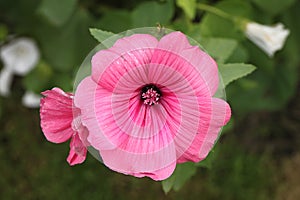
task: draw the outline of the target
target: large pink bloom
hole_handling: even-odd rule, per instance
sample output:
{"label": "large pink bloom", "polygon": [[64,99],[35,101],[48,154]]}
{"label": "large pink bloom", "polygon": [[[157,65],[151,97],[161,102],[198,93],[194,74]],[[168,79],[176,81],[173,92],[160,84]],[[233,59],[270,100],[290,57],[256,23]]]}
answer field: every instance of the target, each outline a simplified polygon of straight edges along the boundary
{"label": "large pink bloom", "polygon": [[41,99],[40,108],[41,127],[47,140],[54,143],[61,143],[71,139],[70,146],[70,151],[67,160],[70,165],[80,164],[85,160],[87,151],[86,147],[87,143],[83,143],[84,139],[81,140],[81,138],[85,138],[87,134],[86,128],[81,124],[80,117],[80,110],[73,107],[73,95],[65,92],[58,88],[53,88],[52,90],[48,90],[42,93],[45,97]]}
{"label": "large pink bloom", "polygon": [[84,79],[79,85],[74,96],[75,106],[81,109],[81,118],[83,125],[87,127],[89,134],[86,139],[93,147],[99,151],[105,165],[113,170],[138,177],[147,176],[155,180],[163,180],[170,176],[175,168],[176,164],[188,161],[197,162],[204,159],[212,148],[217,138],[222,126],[228,122],[231,112],[229,105],[225,101],[213,97],[218,87],[218,70],[215,61],[198,47],[190,45],[186,37],[181,32],[173,32],[166,35],[159,40],[149,34],[136,34],[118,40],[111,48],[97,52],[92,59],[92,74]]}

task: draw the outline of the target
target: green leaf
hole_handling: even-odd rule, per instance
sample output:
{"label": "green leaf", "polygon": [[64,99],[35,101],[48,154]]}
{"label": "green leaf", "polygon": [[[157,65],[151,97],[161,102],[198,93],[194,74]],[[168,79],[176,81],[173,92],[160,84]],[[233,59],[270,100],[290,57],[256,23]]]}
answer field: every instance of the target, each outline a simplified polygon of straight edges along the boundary
{"label": "green leaf", "polygon": [[196,0],[176,0],[176,3],[178,7],[182,8],[185,13],[189,19],[194,19],[196,12]]}
{"label": "green leaf", "polygon": [[219,38],[206,38],[208,39],[203,39],[202,38],[201,43],[206,51],[214,58],[220,63],[224,63],[232,54],[237,47],[238,43],[237,41],[233,39]]}
{"label": "green leaf", "polygon": [[0,22],[6,24],[8,29],[9,34],[14,34],[18,35],[20,33],[28,35],[31,31],[32,27],[37,25],[36,22],[37,17],[36,12],[38,7],[40,3],[40,0],[28,0],[24,1],[20,0],[10,1],[6,1],[0,0]]}
{"label": "green leaf", "polygon": [[121,10],[123,9],[115,10],[110,9],[108,10],[103,11],[102,16],[96,23],[96,27],[101,29],[111,31],[115,33],[118,33],[126,30],[132,28],[132,24],[131,13],[127,10]]}
{"label": "green leaf", "polygon": [[174,173],[172,176],[167,179],[163,181],[162,182],[162,186],[163,190],[165,193],[166,194],[172,189],[176,179]]}
{"label": "green leaf", "polygon": [[76,6],[77,0],[62,0],[64,1],[58,0],[43,0],[38,10],[38,12],[45,16],[50,22],[57,26],[60,26],[64,24],[71,16]]}
{"label": "green leaf", "polygon": [[194,164],[198,167],[200,167],[210,169],[212,168],[213,164],[218,156],[219,154],[219,150],[218,146],[214,146],[212,150],[209,153],[205,159],[197,163]]}
{"label": "green leaf", "polygon": [[295,0],[260,0],[252,0],[254,4],[260,8],[264,11],[268,12],[270,14],[275,15],[280,13],[284,11],[294,3],[297,1]]}
{"label": "green leaf", "polygon": [[230,57],[226,60],[226,62],[231,63],[247,63],[249,60],[249,56],[248,49],[241,43],[240,42],[232,53]]}
{"label": "green leaf", "polygon": [[195,174],[197,170],[197,165],[196,167],[195,163],[187,162],[188,163],[179,164],[177,165],[175,170],[173,174],[167,179],[163,181],[162,182],[162,187],[165,193],[167,193],[172,189],[176,191],[179,191],[182,186]]}
{"label": "green leaf", "polygon": [[114,35],[115,34],[111,32],[105,31],[98,29],[94,28],[90,28],[89,30],[91,34],[97,41],[102,42],[108,38]]}
{"label": "green leaf", "polygon": [[52,67],[56,70],[62,72],[71,72],[77,68],[81,63],[85,57],[92,48],[96,43],[90,35],[88,31],[91,21],[89,14],[85,10],[79,9],[74,14],[70,20],[65,24],[63,29],[58,27],[49,26],[48,24],[44,23],[40,23],[38,27],[33,27],[35,35],[40,44],[41,50],[45,59],[49,64]]}
{"label": "green leaf", "polygon": [[155,26],[158,24],[156,23],[163,24],[168,24],[172,18],[174,13],[174,9],[173,0],[167,0],[163,2],[149,1],[151,2],[144,2],[140,4],[133,10],[132,14],[132,18],[133,26],[137,27],[150,26]]}
{"label": "green leaf", "polygon": [[214,147],[212,151],[211,150],[207,157],[203,160],[197,163],[196,164],[195,162],[196,166],[206,168],[211,169],[212,165],[213,162],[216,156],[214,151],[215,147]]}
{"label": "green leaf", "polygon": [[219,71],[222,77],[224,85],[226,86],[227,85],[231,82],[235,80],[245,76],[249,74],[255,70],[256,68],[256,67],[250,64],[238,63],[235,63],[231,64],[219,64]]}

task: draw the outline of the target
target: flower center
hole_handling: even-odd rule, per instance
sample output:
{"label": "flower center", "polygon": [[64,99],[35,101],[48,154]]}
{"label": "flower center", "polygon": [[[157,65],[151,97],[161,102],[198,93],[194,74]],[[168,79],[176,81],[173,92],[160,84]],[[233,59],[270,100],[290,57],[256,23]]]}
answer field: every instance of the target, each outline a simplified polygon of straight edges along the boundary
{"label": "flower center", "polygon": [[141,94],[141,98],[143,101],[145,105],[153,105],[158,104],[158,102],[161,96],[161,92],[160,91],[155,85],[151,84],[147,85],[145,85],[142,89]]}

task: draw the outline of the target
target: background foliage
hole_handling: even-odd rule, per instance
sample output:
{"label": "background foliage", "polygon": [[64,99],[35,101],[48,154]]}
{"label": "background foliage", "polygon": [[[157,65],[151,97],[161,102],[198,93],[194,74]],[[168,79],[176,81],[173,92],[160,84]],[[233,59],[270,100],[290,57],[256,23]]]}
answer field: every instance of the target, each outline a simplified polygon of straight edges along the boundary
{"label": "background foliage", "polygon": [[[15,77],[11,95],[7,98],[0,97],[0,175],[0,199],[155,199],[292,199],[300,199],[300,151],[299,147],[300,111],[299,77],[300,53],[300,31],[299,14],[300,2],[296,0],[174,0],[112,0],[108,1],[94,0],[14,0],[0,0],[0,45],[6,44],[12,37],[27,36],[36,40],[41,52],[41,59],[37,67],[25,77]],[[158,23],[165,27],[182,31],[202,44],[207,51],[218,61],[220,70],[227,74],[226,69],[236,67],[238,63],[246,63],[243,67],[254,65],[258,68],[251,74],[242,79],[232,82],[228,78],[227,98],[233,108],[233,118],[221,137],[212,154],[203,162],[196,164],[189,163],[182,165],[172,178],[168,179],[161,188],[161,183],[152,181],[146,178],[140,179],[127,176],[110,171],[90,155],[84,165],[69,167],[65,160],[68,144],[55,145],[46,141],[39,127],[39,110],[26,108],[20,102],[25,89],[38,93],[44,90],[57,86],[71,92],[75,75],[83,59],[98,42],[90,35],[89,28],[96,28],[116,33],[133,28],[145,26],[156,26]],[[283,22],[291,32],[284,49],[277,53],[273,59],[268,57],[245,37],[243,33],[232,22],[195,8],[198,2],[215,6],[233,15],[245,17],[263,24],[273,24],[277,22]],[[166,196],[163,191],[170,191]]]}

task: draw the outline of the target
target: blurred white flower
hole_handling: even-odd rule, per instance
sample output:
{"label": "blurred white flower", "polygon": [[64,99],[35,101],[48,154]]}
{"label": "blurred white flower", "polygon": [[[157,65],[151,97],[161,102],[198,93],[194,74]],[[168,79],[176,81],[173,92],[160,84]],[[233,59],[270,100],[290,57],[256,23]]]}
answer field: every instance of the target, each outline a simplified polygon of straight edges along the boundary
{"label": "blurred white flower", "polygon": [[21,75],[23,76],[27,74],[31,70],[35,67],[39,60],[40,54],[35,42],[31,39],[27,38],[18,38],[3,46],[0,50],[0,57],[3,61],[4,67],[1,72],[0,77],[0,84],[1,82],[0,91],[0,95],[5,96],[9,96],[11,81],[12,83],[13,74]]}
{"label": "blurred white flower", "polygon": [[283,24],[279,23],[274,26],[268,26],[260,24],[254,22],[250,22],[246,24],[246,28],[245,32],[247,37],[254,43],[259,47],[270,57],[272,57],[276,51],[281,49],[284,45],[286,39],[289,34],[289,30],[284,28]]}
{"label": "blurred white flower", "polygon": [[4,67],[1,72],[0,75],[0,95],[3,96],[8,96],[10,92],[10,86],[12,82],[13,77],[13,73],[11,71]]}
{"label": "blurred white flower", "polygon": [[1,48],[0,51],[0,56],[3,61],[5,67],[9,69],[15,73],[16,74],[20,75],[24,75],[28,73],[32,68],[34,68],[37,63],[39,59],[39,51],[37,47],[35,42],[31,39],[27,38],[17,38]]}
{"label": "blurred white flower", "polygon": [[34,92],[30,91],[26,91],[22,98],[22,103],[25,107],[32,108],[37,108],[41,105],[40,104],[41,95],[35,94]]}

